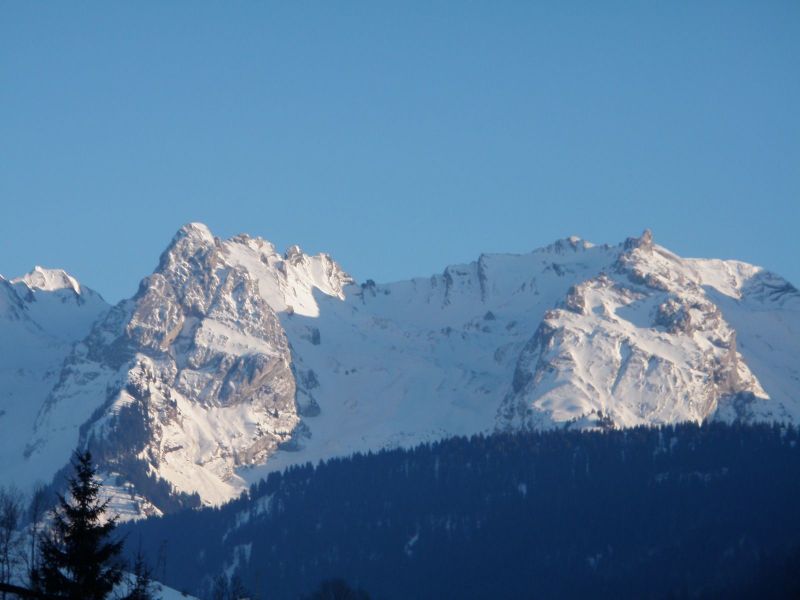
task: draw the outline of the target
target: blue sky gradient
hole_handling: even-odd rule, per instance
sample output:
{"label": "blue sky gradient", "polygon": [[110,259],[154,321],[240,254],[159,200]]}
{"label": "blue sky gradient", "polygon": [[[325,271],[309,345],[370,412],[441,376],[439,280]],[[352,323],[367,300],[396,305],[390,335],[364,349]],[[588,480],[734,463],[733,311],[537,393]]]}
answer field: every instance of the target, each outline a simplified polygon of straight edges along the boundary
{"label": "blue sky gradient", "polygon": [[180,224],[199,219],[221,237],[246,232],[268,238],[280,248],[297,243],[310,252],[327,251],[357,278],[386,281],[439,272],[449,263],[470,261],[483,252],[524,252],[572,234],[597,242],[618,242],[651,226],[657,242],[685,256],[737,258],[766,266],[800,285],[800,2],[710,2],[570,3],[543,2],[57,3],[3,2],[0,6],[0,273],[15,277],[36,264],[63,267],[113,301],[132,294]]}

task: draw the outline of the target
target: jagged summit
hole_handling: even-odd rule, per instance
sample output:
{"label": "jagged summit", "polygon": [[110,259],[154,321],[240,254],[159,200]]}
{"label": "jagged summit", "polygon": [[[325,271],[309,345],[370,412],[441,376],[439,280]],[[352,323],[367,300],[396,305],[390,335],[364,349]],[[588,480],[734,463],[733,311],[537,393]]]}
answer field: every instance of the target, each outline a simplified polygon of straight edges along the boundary
{"label": "jagged summit", "polygon": [[591,242],[587,241],[576,235],[573,235],[566,238],[567,242],[574,248],[580,248],[586,249],[590,248],[594,246]]}
{"label": "jagged summit", "polygon": [[[17,372],[0,394],[0,424],[20,406],[30,407],[14,440],[0,440],[0,475],[28,485],[27,472],[46,477],[61,468],[73,447],[89,447],[102,462],[106,490],[129,515],[162,512],[196,502],[222,503],[268,472],[294,463],[496,429],[564,427],[623,427],[691,420],[800,421],[800,295],[789,282],[742,262],[683,258],[654,243],[651,231],[614,245],[594,245],[574,235],[526,254],[482,254],[474,262],[447,266],[439,275],[392,283],[359,285],[327,254],[308,255],[297,245],[279,253],[271,242],[244,234],[221,240],[203,224],[189,223],[177,232],[137,294],[112,308],[97,303],[89,310],[59,296],[73,287],[49,293],[30,285],[56,286],[57,276],[33,273],[30,283],[0,281],[8,313],[19,317],[0,321],[0,340],[29,339],[30,355],[5,353],[0,375]],[[64,346],[38,367],[31,362],[56,335]],[[23,384],[33,377],[44,383],[30,392]],[[71,332],[63,323],[83,323]]]}
{"label": "jagged summit", "polygon": [[174,264],[183,262],[192,256],[200,252],[207,252],[215,246],[216,239],[207,226],[201,223],[188,223],[179,229],[161,255],[157,271],[168,269]]}
{"label": "jagged summit", "polygon": [[284,259],[289,261],[296,260],[303,256],[304,253],[299,245],[290,245],[284,253]]}
{"label": "jagged summit", "polygon": [[650,228],[644,230],[641,236],[637,237],[631,237],[627,238],[624,244],[625,249],[628,250],[638,248],[648,249],[652,247],[654,243],[653,234]]}
{"label": "jagged summit", "polygon": [[190,222],[181,227],[174,237],[173,240],[173,244],[178,238],[189,237],[193,237],[208,242],[213,243],[215,237],[210,230],[205,224],[198,222]]}

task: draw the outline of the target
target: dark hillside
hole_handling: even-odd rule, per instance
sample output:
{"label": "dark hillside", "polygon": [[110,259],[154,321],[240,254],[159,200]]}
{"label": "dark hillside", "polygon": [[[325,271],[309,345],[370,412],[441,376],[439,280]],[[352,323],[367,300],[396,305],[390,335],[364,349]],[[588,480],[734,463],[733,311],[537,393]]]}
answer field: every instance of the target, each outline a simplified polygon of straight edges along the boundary
{"label": "dark hillside", "polygon": [[143,540],[147,555],[165,557],[155,575],[174,587],[203,595],[214,577],[227,567],[261,598],[298,598],[326,579],[341,578],[379,598],[688,597],[750,595],[762,590],[778,597],[791,595],[800,544],[800,447],[796,428],[712,424],[581,433],[564,431],[452,439],[411,449],[356,456],[274,474],[251,490],[249,495],[221,508],[184,512],[127,526],[130,536]]}

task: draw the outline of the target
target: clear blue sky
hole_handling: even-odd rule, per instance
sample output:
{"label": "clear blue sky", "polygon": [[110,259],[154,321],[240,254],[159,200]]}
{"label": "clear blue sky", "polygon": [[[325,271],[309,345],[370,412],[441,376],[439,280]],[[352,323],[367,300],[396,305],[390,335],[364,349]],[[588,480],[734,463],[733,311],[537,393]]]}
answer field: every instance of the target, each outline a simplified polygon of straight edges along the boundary
{"label": "clear blue sky", "polygon": [[308,251],[328,251],[358,278],[386,281],[439,272],[449,263],[473,260],[480,252],[529,250],[574,233],[595,242],[617,242],[650,226],[658,242],[683,255],[737,258],[763,265],[800,283],[800,2],[298,2],[0,2],[0,273],[13,277],[39,264],[64,267],[113,301],[133,293],[179,225],[199,219],[221,237],[246,232],[272,240],[281,249],[296,242]]}

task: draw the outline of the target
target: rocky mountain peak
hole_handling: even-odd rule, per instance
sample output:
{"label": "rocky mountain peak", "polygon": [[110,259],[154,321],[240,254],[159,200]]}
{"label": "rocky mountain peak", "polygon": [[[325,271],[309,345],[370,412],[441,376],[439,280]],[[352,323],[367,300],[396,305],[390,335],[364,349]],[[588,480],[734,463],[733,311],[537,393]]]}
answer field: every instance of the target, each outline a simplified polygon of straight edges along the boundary
{"label": "rocky mountain peak", "polygon": [[652,231],[649,228],[644,230],[641,236],[637,237],[631,237],[627,238],[622,247],[626,250],[643,249],[647,250],[652,248],[654,243]]}
{"label": "rocky mountain peak", "polygon": [[577,252],[589,249],[593,247],[593,244],[575,235],[574,235],[567,238],[559,239],[544,248],[546,251],[557,254],[563,254],[569,252]]}
{"label": "rocky mountain peak", "polygon": [[181,238],[191,238],[209,243],[214,243],[215,237],[210,230],[205,224],[198,222],[190,222],[181,227],[173,238],[172,243]]}
{"label": "rocky mountain peak", "polygon": [[173,237],[159,259],[158,271],[168,270],[176,265],[190,260],[196,256],[207,253],[215,247],[216,239],[207,227],[200,223],[189,223],[180,228]]}

